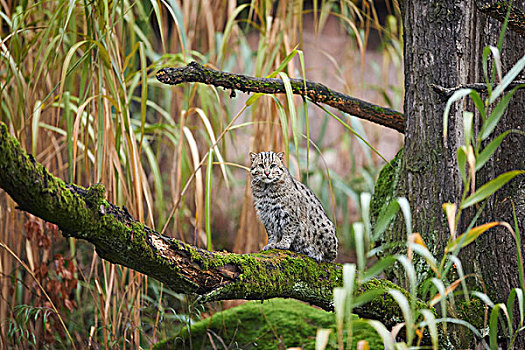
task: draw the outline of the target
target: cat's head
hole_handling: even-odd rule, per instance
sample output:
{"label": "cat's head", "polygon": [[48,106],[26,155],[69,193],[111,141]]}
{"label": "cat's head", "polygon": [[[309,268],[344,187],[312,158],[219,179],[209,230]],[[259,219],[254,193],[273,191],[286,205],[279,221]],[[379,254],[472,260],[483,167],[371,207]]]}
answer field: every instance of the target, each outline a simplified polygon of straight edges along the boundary
{"label": "cat's head", "polygon": [[250,151],[251,163],[250,173],[253,179],[265,183],[274,183],[283,180],[287,173],[287,170],[284,164],[284,155],[282,152],[276,153],[270,151],[268,152],[254,153]]}

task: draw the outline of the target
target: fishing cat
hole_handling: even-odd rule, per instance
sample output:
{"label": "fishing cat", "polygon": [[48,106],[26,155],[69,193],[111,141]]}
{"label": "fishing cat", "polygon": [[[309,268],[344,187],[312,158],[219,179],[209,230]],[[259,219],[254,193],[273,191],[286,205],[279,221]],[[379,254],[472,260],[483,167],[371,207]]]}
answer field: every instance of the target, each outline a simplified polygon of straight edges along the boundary
{"label": "fishing cat", "polygon": [[265,227],[268,235],[268,243],[262,250],[266,250],[275,248],[289,250],[305,254],[319,262],[323,261],[330,262],[336,258],[338,242],[336,236],[335,226],[328,217],[319,200],[311,190],[292,176],[284,164],[284,153],[265,152],[257,153],[250,152],[251,162],[251,188],[257,214]]}

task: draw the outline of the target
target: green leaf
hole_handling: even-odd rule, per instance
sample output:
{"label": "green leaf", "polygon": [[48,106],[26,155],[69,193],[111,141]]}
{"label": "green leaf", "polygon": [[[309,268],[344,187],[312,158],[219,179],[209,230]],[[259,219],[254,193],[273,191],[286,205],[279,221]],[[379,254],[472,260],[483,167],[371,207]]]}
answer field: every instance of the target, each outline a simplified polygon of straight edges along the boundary
{"label": "green leaf", "polygon": [[347,263],[343,265],[343,285],[345,290],[348,295],[352,295],[355,281],[356,271],[356,265],[354,264]]}
{"label": "green leaf", "polygon": [[405,197],[401,197],[397,199],[397,201],[401,209],[405,222],[407,234],[409,237],[412,233],[411,219],[411,215],[410,206],[408,201]]}
{"label": "green leaf", "polygon": [[478,92],[474,90],[473,89],[469,95],[473,101],[476,107],[483,119],[484,121],[486,117],[486,112],[484,104]]}
{"label": "green leaf", "polygon": [[[149,164],[149,168],[154,180],[153,182],[156,196],[155,200],[156,208],[159,213],[163,213],[165,204],[164,198],[163,181],[163,175],[159,167],[157,155],[155,155],[148,142],[143,143],[143,150],[145,154]],[[159,217],[159,221],[163,221],[164,218],[161,214]]]}
{"label": "green leaf", "polygon": [[492,104],[503,92],[509,84],[511,84],[514,79],[518,76],[525,66],[525,56],[523,56],[510,70],[503,78],[501,82],[494,90],[489,99],[489,103]]}
{"label": "green leaf", "polygon": [[490,298],[485,294],[481,292],[475,291],[474,292],[473,290],[472,295],[478,298],[490,307],[494,307],[494,304]]}
{"label": "green leaf", "polygon": [[275,96],[276,95],[272,95],[272,97],[277,107],[279,117],[282,129],[282,134],[287,164],[289,164],[289,143],[288,128],[288,124],[285,111],[284,108],[281,103]]}
{"label": "green leaf", "polygon": [[392,335],[388,329],[379,321],[375,320],[362,320],[366,323],[375,329],[375,330],[381,338],[383,342],[385,349],[390,350],[394,350],[395,348],[395,341]]}
{"label": "green leaf", "polygon": [[404,255],[396,255],[396,257],[399,263],[404,267],[406,274],[407,278],[409,281],[409,290],[413,298],[417,297],[416,296],[417,280],[415,269],[414,266],[410,260]]}
{"label": "green leaf", "polygon": [[[498,337],[497,333],[498,325],[499,310],[502,309],[507,316],[507,311],[506,306],[502,303],[500,303],[495,305],[491,312],[490,319],[489,335],[490,339],[490,345],[491,349],[497,349],[498,347],[498,343],[497,341]],[[509,338],[513,338],[511,333]]]}
{"label": "green leaf", "polygon": [[370,234],[371,230],[370,221],[370,208],[371,194],[366,192],[362,192],[360,195],[360,201],[362,220],[365,230],[365,241],[368,243],[370,240]]}
{"label": "green leaf", "polygon": [[[501,59],[500,50],[496,47],[489,45],[488,47],[492,53],[494,62],[494,67],[497,73],[498,78],[501,82],[502,78],[502,76]],[[494,70],[493,73],[494,75]]]}
{"label": "green leaf", "polygon": [[471,144],[472,136],[472,132],[473,118],[474,114],[472,112],[464,111],[463,114],[463,123],[464,131],[465,145],[469,146]]}
{"label": "green leaf", "polygon": [[288,111],[289,109],[292,130],[292,134],[297,157],[299,157],[299,136],[298,136],[300,132],[298,123],[292,89],[288,75],[282,72],[279,75],[283,82],[286,92],[286,97],[288,105]]}
{"label": "green leaf", "polygon": [[253,95],[248,98],[246,102],[246,106],[249,106],[256,102],[260,97],[264,95],[263,93],[254,93]]}
{"label": "green leaf", "polygon": [[525,173],[525,170],[513,170],[505,173],[490,181],[482,186],[473,194],[464,200],[461,204],[460,208],[464,209],[473,205],[485,199],[491,195],[515,177]]}
{"label": "green leaf", "polygon": [[457,153],[457,158],[458,166],[460,173],[462,177],[463,183],[466,187],[467,180],[466,175],[466,167],[467,151],[466,146],[462,146],[458,148]]}
{"label": "green leaf", "polygon": [[397,260],[395,256],[390,255],[381,259],[371,267],[366,270],[362,276],[361,282],[363,283],[377,276],[382,273],[385,269],[393,265]]}
{"label": "green leaf", "polygon": [[[164,28],[165,23],[163,21],[163,11],[161,11],[159,4],[161,2],[154,1],[150,1],[150,2],[158,24],[160,28]],[[168,6],[166,6],[168,10],[171,14],[178,32],[180,39],[181,33],[185,31],[180,29],[180,22],[179,24],[177,18],[172,8]],[[161,44],[165,47],[165,42],[164,31],[160,30]],[[186,46],[184,41],[182,39],[180,43],[181,45],[183,53]],[[167,50],[164,48],[163,52]]]}
{"label": "green leaf", "polygon": [[366,267],[365,251],[364,236],[365,232],[364,231],[364,227],[363,223],[359,222],[353,223],[353,227],[355,243],[355,249],[357,257],[357,263],[359,271],[359,276],[363,276],[363,273]]}
{"label": "green leaf", "polygon": [[376,241],[384,232],[392,220],[396,215],[399,209],[399,205],[397,201],[391,201],[386,208],[382,210],[380,214],[374,227],[372,241]]}
{"label": "green leaf", "polygon": [[219,56],[217,59],[218,66],[222,66],[224,58],[226,55],[226,50],[228,49],[228,45],[231,33],[233,28],[235,24],[235,20],[237,17],[249,4],[242,4],[236,8],[228,18],[229,18],[227,22],[223,32],[222,43],[219,52]]}
{"label": "green leaf", "polygon": [[462,234],[455,239],[449,243],[445,249],[445,253],[447,253],[455,250],[458,245],[462,248],[470,244],[476,239],[483,233],[489,229],[495,226],[499,225],[499,222],[491,222],[478,226]]}
{"label": "green leaf", "polygon": [[520,321],[519,326],[520,328],[523,324],[524,318],[524,297],[522,289],[518,288],[513,288],[509,294],[507,301],[507,309],[509,312],[509,324],[512,325],[514,316],[513,318],[514,303],[517,296],[518,300],[518,304],[519,312],[520,312],[519,317]]}
{"label": "green leaf", "polygon": [[[305,96],[303,96],[303,108],[305,120],[306,134],[306,165],[307,183],[308,181],[309,172],[310,152],[310,141],[309,143],[310,138],[309,113],[308,105],[307,100]],[[299,57],[299,62],[300,62],[303,81],[303,88],[306,92],[306,72],[305,68],[304,55],[302,50],[297,50]]]}
{"label": "green leaf", "polygon": [[212,252],[213,248],[212,246],[211,231],[211,201],[212,179],[213,153],[213,149],[209,149],[208,160],[206,171],[206,183],[205,206],[205,224],[207,244],[207,249]]}
{"label": "green leaf", "polygon": [[[478,156],[476,159],[476,165],[475,170],[477,171],[481,169],[484,165],[490,158],[499,146],[503,140],[511,131],[509,130],[501,134],[489,143]],[[459,148],[458,150],[458,156],[459,158]],[[459,163],[459,159],[458,158],[458,163]]]}
{"label": "green leaf", "polygon": [[359,307],[366,304],[375,299],[381,296],[387,291],[381,288],[376,288],[378,289],[371,289],[364,292],[358,296],[353,299],[353,302],[352,307],[354,308]]}
{"label": "green leaf", "polygon": [[364,143],[375,153],[383,160],[387,163],[390,164],[390,162],[376,149],[357,132],[339,117],[330,111],[324,106],[319,104],[316,105],[329,115],[336,120],[345,128],[351,133]]}
{"label": "green leaf", "polygon": [[[438,291],[438,292],[429,303],[429,306],[433,307],[435,305],[439,302],[440,302],[442,316],[445,317],[447,316],[447,302],[446,304],[447,295],[445,287],[443,281],[437,278],[433,277],[431,281],[434,285]],[[446,322],[444,325],[444,331],[446,334]]]}
{"label": "green leaf", "polygon": [[[470,303],[470,298],[468,288],[465,279],[466,278],[463,271],[462,264],[459,258],[455,255],[449,255],[449,259],[451,263],[455,265],[457,273],[461,282],[462,287],[464,296],[467,303]],[[443,276],[447,274],[443,273]]]}
{"label": "green leaf", "polygon": [[144,136],[144,127],[146,123],[147,101],[148,94],[147,73],[146,52],[145,54],[144,42],[139,42],[139,53],[141,65],[141,110],[141,124],[140,128],[141,132],[140,134],[139,149],[143,148],[142,147]]}
{"label": "green leaf", "polygon": [[337,287],[333,289],[334,309],[337,327],[341,329],[344,318],[344,307],[346,296],[346,292],[344,288],[342,287]]}
{"label": "green leaf", "polygon": [[426,246],[416,243],[411,243],[410,245],[409,243],[409,248],[413,250],[416,253],[425,259],[430,268],[437,274],[438,274],[437,262],[436,259],[431,253]]}
{"label": "green leaf", "polygon": [[32,139],[32,144],[31,151],[33,155],[37,155],[37,151],[39,128],[39,124],[41,112],[43,104],[41,100],[37,100],[35,103],[33,110],[32,121],[31,129]]}
{"label": "green leaf", "polygon": [[496,106],[482,126],[480,134],[481,139],[484,140],[491,134],[505,111],[514,93],[515,93],[519,86],[517,86],[510,92],[503,97]]}
{"label": "green leaf", "polygon": [[289,62],[298,54],[298,50],[296,50],[296,49],[298,45],[297,45],[286,58],[285,58],[277,69],[267,76],[267,78],[273,78],[277,76],[280,72],[282,72]]}
{"label": "green leaf", "polygon": [[518,219],[516,214],[515,205],[513,201],[511,201],[513,211],[514,229],[515,233],[514,236],[516,243],[516,251],[518,259],[518,270],[520,285],[522,289],[525,288],[525,275],[523,267],[523,258],[521,252],[521,238],[520,229],[518,223]]}
{"label": "green leaf", "polygon": [[[468,329],[474,334],[475,334],[477,338],[480,342],[483,347],[487,350],[491,350],[490,348],[483,338],[483,336],[478,329],[468,322],[460,319],[449,317],[442,317],[444,318],[436,319],[436,323],[443,323],[444,327],[448,323],[460,325]],[[425,320],[424,322],[420,323],[421,326],[424,326],[428,324]]]}
{"label": "green leaf", "polygon": [[408,300],[402,292],[391,288],[388,292],[393,298],[399,306],[402,312],[405,322],[405,326],[408,344],[411,344],[414,334],[412,331],[413,325],[413,317]]}
{"label": "green leaf", "polygon": [[330,329],[323,329],[321,328],[317,330],[317,331],[315,347],[315,350],[323,350],[325,349],[327,345],[329,340],[329,336],[332,330]]}
{"label": "green leaf", "polygon": [[432,348],[433,350],[437,350],[438,348],[438,334],[436,322],[434,314],[429,310],[427,309],[423,309],[419,311],[423,314],[423,315],[426,322],[428,326],[428,328],[431,338],[432,344]]}
{"label": "green leaf", "polygon": [[73,147],[73,141],[74,117],[72,112],[71,114],[71,107],[70,103],[71,95],[70,91],[65,91],[63,95],[64,112],[64,116],[66,120],[67,138],[67,143],[68,165],[69,163],[68,170],[68,181],[72,182],[74,181],[73,177],[75,168],[74,156]]}
{"label": "green leaf", "polygon": [[445,141],[447,137],[448,127],[448,119],[449,113],[452,103],[470,94],[473,90],[471,89],[462,89],[455,91],[452,96],[448,99],[443,115],[443,131],[444,139]]}
{"label": "green leaf", "polygon": [[489,78],[488,73],[488,57],[491,51],[489,46],[485,46],[483,50],[482,57],[482,66],[484,74],[485,80],[486,86],[487,84],[487,89],[489,96],[491,95],[492,91],[492,82]]}

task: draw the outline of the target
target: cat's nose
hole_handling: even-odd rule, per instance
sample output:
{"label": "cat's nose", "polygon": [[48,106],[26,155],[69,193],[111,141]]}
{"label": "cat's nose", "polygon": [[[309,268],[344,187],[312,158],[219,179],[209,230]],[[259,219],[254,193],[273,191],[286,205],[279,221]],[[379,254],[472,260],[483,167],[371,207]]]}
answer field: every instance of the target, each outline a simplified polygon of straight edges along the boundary
{"label": "cat's nose", "polygon": [[265,170],[264,173],[266,176],[269,176],[270,172],[267,170]]}

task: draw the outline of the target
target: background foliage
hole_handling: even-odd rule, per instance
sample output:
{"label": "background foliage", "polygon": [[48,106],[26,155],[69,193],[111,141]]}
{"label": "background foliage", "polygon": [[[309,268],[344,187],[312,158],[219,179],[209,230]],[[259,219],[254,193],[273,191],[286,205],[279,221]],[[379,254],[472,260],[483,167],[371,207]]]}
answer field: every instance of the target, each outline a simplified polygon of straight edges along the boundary
{"label": "background foliage", "polygon": [[[285,150],[292,173],[303,180],[318,194],[330,215],[335,218],[342,247],[340,261],[352,261],[352,221],[359,218],[359,193],[371,191],[382,159],[347,130],[352,129],[390,159],[394,155],[402,136],[343,115],[344,125],[325,112],[297,98],[282,96],[230,97],[230,92],[192,83],[171,88],[159,84],[153,76],[160,67],[185,65],[193,60],[217,69],[258,76],[305,77],[355,96],[400,109],[402,97],[402,77],[399,8],[396,0],[375,8],[372,1],[363,1],[359,6],[347,1],[148,1],[4,1],[0,2],[0,118],[33,156],[57,176],[85,187],[101,181],[106,187],[109,201],[128,208],[134,217],[171,236],[202,247],[247,252],[256,251],[265,244],[265,232],[255,220],[245,171],[248,151]],[[1,282],[0,333],[3,344],[22,348],[48,346],[146,347],[223,308],[228,303],[199,306],[190,298],[170,292],[157,282],[135,272],[99,259],[91,246],[75,240],[61,238],[55,227],[16,209],[15,205],[2,191],[0,198],[0,273]]]}

